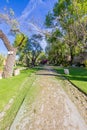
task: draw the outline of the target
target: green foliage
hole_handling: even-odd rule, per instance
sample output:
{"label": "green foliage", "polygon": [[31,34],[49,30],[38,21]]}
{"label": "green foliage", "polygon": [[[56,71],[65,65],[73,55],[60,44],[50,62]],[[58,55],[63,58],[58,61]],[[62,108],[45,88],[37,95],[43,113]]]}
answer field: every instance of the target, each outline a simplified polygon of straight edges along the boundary
{"label": "green foliage", "polygon": [[47,59],[47,57],[45,53],[43,52],[41,52],[37,59],[37,62],[39,65],[42,61]]}
{"label": "green foliage", "polygon": [[52,13],[48,12],[48,15],[46,17],[45,24],[47,27],[51,27],[52,25],[53,16]]}
{"label": "green foliage", "polygon": [[60,30],[58,29],[57,29],[53,32],[52,36],[56,38],[58,37],[62,37],[62,34]]}
{"label": "green foliage", "polygon": [[66,63],[66,59],[68,54],[68,46],[64,43],[57,39],[56,41],[53,40],[54,38],[52,40],[52,36],[51,39],[51,43],[49,44],[48,45],[46,49],[46,51],[48,55],[49,62],[52,64],[58,65]]}
{"label": "green foliage", "polygon": [[87,68],[87,60],[85,60],[84,63]]}
{"label": "green foliage", "polygon": [[[68,25],[72,24],[73,23],[77,20],[81,18],[87,14],[87,1],[83,0],[84,1],[80,0],[79,1],[77,0],[74,1],[74,0],[69,1],[71,0],[59,0],[58,3],[57,2],[53,10],[54,12],[54,16],[59,16],[60,17],[60,21],[62,25],[63,28],[63,25],[67,26]],[[65,24],[64,23],[65,21]]]}
{"label": "green foliage", "polygon": [[25,47],[28,40],[27,36],[23,35],[25,34],[20,33],[18,34],[17,34],[15,39],[14,44],[15,47],[19,47],[19,49],[21,49]]}
{"label": "green foliage", "polygon": [[41,40],[41,36],[39,35],[34,35],[30,38],[32,39],[28,39],[27,43],[23,48],[20,54],[19,53],[20,58],[20,62],[21,60],[23,64],[28,67],[30,66],[34,66],[38,63],[36,63],[39,56],[42,51],[42,49],[40,45],[39,40]]}
{"label": "green foliage", "polygon": [[3,65],[3,63],[5,58],[1,53],[0,56],[0,67],[4,66]]}
{"label": "green foliage", "polygon": [[[8,105],[10,100],[13,99],[13,103],[11,105],[9,109],[7,109],[4,117],[3,120],[0,120],[0,130],[4,130],[10,127],[20,107],[24,100],[27,95],[27,91],[30,97],[30,98],[34,98],[31,96],[31,92],[32,94],[34,93],[35,95],[36,88],[33,89],[31,86],[33,82],[35,79],[35,77],[29,78],[31,77],[29,77],[32,73],[37,71],[37,69],[31,69],[29,70],[22,70],[22,73],[18,76],[7,79],[9,80],[5,79],[0,80],[0,112],[3,112],[5,106]],[[30,99],[31,103],[33,102]],[[10,85],[9,83],[10,81]]]}
{"label": "green foliage", "polygon": [[[47,37],[48,43],[47,50],[53,50],[55,45],[52,44],[58,43],[60,42],[56,42],[60,40],[62,45],[63,45],[62,43],[68,44],[65,46],[68,46],[68,56],[69,54],[71,58],[70,63],[70,65],[72,65],[74,56],[80,54],[85,46],[86,46],[87,36],[87,5],[87,1],[85,0],[59,0],[55,5],[53,9],[53,12],[52,17],[55,18],[50,20],[52,20],[51,23],[55,24],[54,25],[53,31],[51,35]],[[48,53],[49,57],[51,57],[51,53]],[[58,53],[56,53],[56,56],[58,56]],[[50,23],[48,20],[49,24],[50,27]],[[55,57],[55,52],[54,55],[53,53],[54,57]],[[58,45],[59,47],[59,44]]]}

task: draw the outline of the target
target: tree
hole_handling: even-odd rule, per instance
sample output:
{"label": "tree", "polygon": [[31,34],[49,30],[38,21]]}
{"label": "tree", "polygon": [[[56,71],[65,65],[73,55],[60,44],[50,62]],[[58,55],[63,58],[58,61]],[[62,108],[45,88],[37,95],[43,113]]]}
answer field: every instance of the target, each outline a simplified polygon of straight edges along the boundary
{"label": "tree", "polygon": [[3,65],[3,63],[5,58],[1,53],[0,56],[0,67],[4,66]]}
{"label": "tree", "polygon": [[15,60],[16,52],[16,48],[12,47],[12,46],[9,41],[5,34],[0,30],[0,37],[4,43],[4,44],[6,47],[8,51],[8,54],[5,67],[4,66],[3,77],[6,78],[12,76],[13,68]]}
{"label": "tree", "polygon": [[1,23],[4,22],[10,26],[10,31],[15,34],[18,33],[19,33],[23,36],[21,36],[21,40],[19,41],[17,46],[15,47],[11,44],[7,37],[3,32],[4,31],[0,30],[0,39],[3,39],[1,40],[5,43],[4,44],[6,47],[8,51],[8,56],[7,57],[6,64],[3,71],[3,77],[6,78],[12,76],[13,71],[13,67],[15,63],[16,51],[17,53],[18,48],[20,48],[21,47],[23,42],[25,39],[25,35],[19,31],[18,26],[19,26],[17,21],[14,16],[14,12],[11,8],[9,12],[8,10],[9,13],[5,14],[7,13],[3,14],[0,14],[0,21]]}
{"label": "tree", "polygon": [[[69,50],[71,58],[70,64],[72,65],[74,54],[75,56],[75,54],[74,50],[75,51],[77,47],[82,51],[81,49],[84,45],[84,43],[86,47],[87,27],[87,1],[85,0],[81,1],[83,0],[70,0],[72,1],[68,0],[59,0],[58,3],[55,4],[53,11],[53,16],[54,20],[53,18],[54,24],[54,30],[59,29],[62,34],[62,36],[63,42],[64,42],[69,46]],[[46,16],[48,17],[49,16],[50,18],[50,15]]]}
{"label": "tree", "polygon": [[42,51],[40,55],[38,56],[37,60],[40,65],[42,65],[47,64],[48,60],[46,53]]}
{"label": "tree", "polygon": [[52,35],[47,38],[48,42],[48,44],[46,48],[46,52],[48,55],[49,63],[56,65],[64,64],[64,62],[68,61],[66,60],[68,53],[68,48],[67,43],[66,45],[64,41],[63,43],[63,39],[61,42],[60,38],[57,38],[57,36],[60,37],[62,36],[60,32],[57,30],[51,34]]}
{"label": "tree", "polygon": [[21,33],[17,33],[15,39],[13,46],[17,48],[18,49],[18,53],[25,47],[28,40],[28,38],[25,34]]}
{"label": "tree", "polygon": [[48,12],[48,15],[46,16],[45,25],[49,26],[47,27],[52,27],[53,23],[52,24],[53,17],[52,13]]}
{"label": "tree", "polygon": [[21,47],[22,44],[25,39],[25,38],[24,34],[20,34],[22,35],[22,37],[17,46],[15,47],[11,45],[8,39],[4,33],[0,30],[0,37],[4,43],[4,44],[6,47],[8,51],[8,54],[5,67],[4,66],[3,77],[6,78],[12,76],[13,71],[13,67],[15,63],[16,53],[17,53],[17,49]]}
{"label": "tree", "polygon": [[41,35],[36,35],[36,34],[32,36],[28,41],[21,54],[22,54],[22,56],[23,60],[25,56],[25,61],[28,67],[31,65],[34,66],[36,65],[36,62],[38,58],[42,51],[42,49],[39,42],[39,39],[41,39]]}

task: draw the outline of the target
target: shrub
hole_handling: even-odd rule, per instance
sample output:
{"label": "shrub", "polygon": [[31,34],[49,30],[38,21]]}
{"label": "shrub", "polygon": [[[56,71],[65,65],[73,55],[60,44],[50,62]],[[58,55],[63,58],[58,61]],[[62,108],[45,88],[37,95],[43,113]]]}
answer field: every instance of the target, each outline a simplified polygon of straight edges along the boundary
{"label": "shrub", "polygon": [[87,60],[85,60],[84,63],[87,68]]}
{"label": "shrub", "polygon": [[1,53],[0,56],[0,67],[3,66],[4,59],[5,59],[3,55]]}

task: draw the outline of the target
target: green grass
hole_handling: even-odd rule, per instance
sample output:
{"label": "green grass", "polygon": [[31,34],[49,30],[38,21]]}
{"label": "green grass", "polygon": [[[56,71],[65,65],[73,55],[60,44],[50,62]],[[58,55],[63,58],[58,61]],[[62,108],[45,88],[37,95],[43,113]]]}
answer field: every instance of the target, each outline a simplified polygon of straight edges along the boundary
{"label": "green grass", "polygon": [[79,68],[75,67],[77,68],[70,67],[68,68],[70,72],[70,74],[68,75],[64,74],[64,68],[62,67],[55,67],[55,70],[59,73],[63,75],[61,76],[65,76],[67,78],[74,84],[82,91],[87,94],[87,68],[83,68],[77,67]]}
{"label": "green grass", "polygon": [[27,77],[35,70],[30,69],[32,70],[23,70],[20,75],[6,79],[4,79],[0,80],[0,112],[4,109],[5,105],[9,102],[9,100],[18,94],[21,84],[22,84],[26,77]]}
{"label": "green grass", "polygon": [[5,115],[2,121],[0,121],[0,130],[4,130],[8,128],[6,127],[10,127],[10,126],[16,115],[16,114],[25,98],[28,91],[29,91],[30,87],[35,79],[35,77],[29,77],[34,71],[35,73],[37,69],[32,69],[28,70],[23,70],[19,76],[11,77],[13,78],[4,79],[0,80],[0,112],[2,112],[6,106],[13,97],[14,101],[10,108],[7,110]]}

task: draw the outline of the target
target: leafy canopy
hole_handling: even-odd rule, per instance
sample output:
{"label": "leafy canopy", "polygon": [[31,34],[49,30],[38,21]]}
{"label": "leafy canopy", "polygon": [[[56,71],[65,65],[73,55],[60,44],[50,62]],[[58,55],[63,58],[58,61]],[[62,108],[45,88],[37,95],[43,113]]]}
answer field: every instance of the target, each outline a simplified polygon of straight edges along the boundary
{"label": "leafy canopy", "polygon": [[20,34],[16,34],[16,37],[14,43],[15,48],[16,47],[20,47],[20,49],[23,49],[25,47],[28,40],[28,37],[22,33],[18,33]]}

